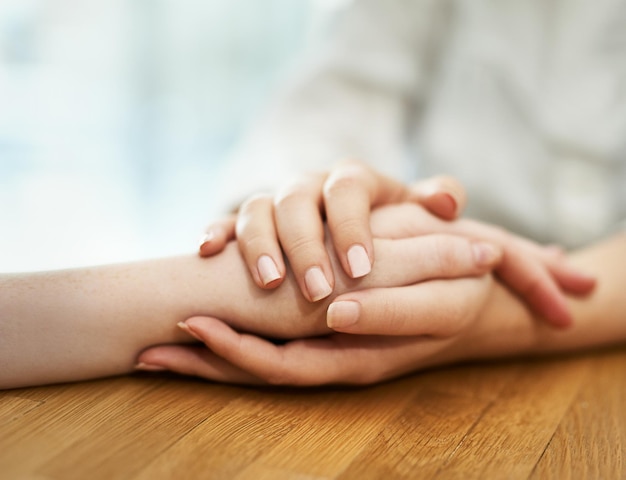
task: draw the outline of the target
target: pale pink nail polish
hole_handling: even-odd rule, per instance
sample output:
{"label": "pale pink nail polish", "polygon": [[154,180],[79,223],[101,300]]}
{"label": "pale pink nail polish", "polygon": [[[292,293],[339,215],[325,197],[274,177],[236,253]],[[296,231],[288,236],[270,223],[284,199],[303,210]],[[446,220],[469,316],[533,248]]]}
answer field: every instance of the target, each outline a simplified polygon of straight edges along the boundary
{"label": "pale pink nail polish", "polygon": [[205,244],[210,243],[215,237],[215,235],[213,231],[208,231],[202,235],[199,240],[198,244],[201,246]]}
{"label": "pale pink nail polish", "polygon": [[305,274],[305,282],[307,290],[312,301],[317,301],[328,296],[333,291],[323,272],[320,267],[310,267]]}
{"label": "pale pink nail polish", "polygon": [[191,336],[195,338],[200,341],[202,341],[202,339],[184,322],[178,322],[177,325],[179,328]]}
{"label": "pale pink nail polish", "polygon": [[327,326],[332,329],[342,329],[353,325],[358,322],[361,310],[361,307],[359,303],[355,301],[337,301],[330,305],[327,311]]}
{"label": "pale pink nail polish", "polygon": [[347,257],[351,272],[352,278],[358,278],[367,275],[371,270],[371,263],[366,251],[362,245],[352,245],[347,253]]}
{"label": "pale pink nail polish", "polygon": [[147,371],[154,372],[164,371],[168,370],[164,367],[157,365],[140,362],[140,363],[136,364],[134,368],[139,371]]}
{"label": "pale pink nail polish", "polygon": [[472,248],[475,261],[477,265],[482,266],[487,266],[495,264],[501,256],[501,251],[492,245],[487,243],[478,242],[472,244]]}
{"label": "pale pink nail polish", "polygon": [[267,255],[262,255],[258,260],[257,265],[259,274],[263,285],[267,285],[272,282],[282,277],[281,276],[275,263],[272,258]]}

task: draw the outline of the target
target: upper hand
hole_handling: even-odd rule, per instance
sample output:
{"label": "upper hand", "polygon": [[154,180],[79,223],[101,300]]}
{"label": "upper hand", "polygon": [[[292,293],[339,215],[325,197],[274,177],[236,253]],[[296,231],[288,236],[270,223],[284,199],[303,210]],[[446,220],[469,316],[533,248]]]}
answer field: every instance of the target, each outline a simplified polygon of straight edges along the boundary
{"label": "upper hand", "polygon": [[[223,242],[235,235],[235,229],[242,254],[256,284],[270,288],[279,285],[285,277],[286,271],[281,249],[282,245],[292,267],[298,286],[308,300],[324,298],[334,290],[336,278],[324,242],[322,212],[326,213],[331,239],[343,271],[354,278],[356,269],[351,267],[351,263],[362,265],[365,272],[373,259],[372,236],[400,238],[439,232],[446,232],[492,243],[504,251],[504,256],[496,271],[498,277],[548,323],[562,327],[573,322],[565,300],[565,293],[582,294],[590,292],[595,283],[594,279],[568,266],[564,258],[557,250],[544,247],[495,227],[467,220],[443,221],[419,206],[405,203],[369,211],[373,205],[397,202],[407,199],[427,205],[447,218],[451,217],[464,206],[465,197],[462,189],[452,179],[438,178],[411,189],[354,162],[341,165],[328,174],[309,177],[300,183],[290,186],[274,199],[266,196],[254,197],[244,204],[238,217],[232,217],[211,227],[213,241],[203,244],[205,255],[221,249]],[[447,209],[442,207],[455,204],[457,208]],[[348,254],[356,244],[356,254]],[[366,227],[371,218],[371,230]]]}
{"label": "upper hand", "polygon": [[200,254],[206,256],[214,254],[222,248],[226,241],[236,236],[245,261],[256,284],[263,288],[274,288],[282,282],[286,273],[283,252],[286,256],[303,295],[310,301],[317,301],[328,296],[333,291],[336,279],[324,241],[325,223],[343,272],[353,279],[370,273],[374,260],[374,251],[369,217],[372,209],[379,206],[408,201],[419,203],[433,213],[445,219],[453,219],[465,206],[465,192],[455,179],[438,177],[409,186],[383,175],[360,163],[352,161],[342,163],[328,172],[308,175],[280,190],[276,196],[262,195],[252,197],[242,204],[236,217],[232,216],[211,226],[200,247]]}

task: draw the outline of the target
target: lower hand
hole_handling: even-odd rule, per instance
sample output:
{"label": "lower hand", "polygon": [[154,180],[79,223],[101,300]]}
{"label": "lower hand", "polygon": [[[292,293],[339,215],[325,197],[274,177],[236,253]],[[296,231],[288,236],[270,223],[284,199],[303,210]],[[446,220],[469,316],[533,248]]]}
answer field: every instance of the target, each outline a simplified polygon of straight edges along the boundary
{"label": "lower hand", "polygon": [[[386,380],[420,369],[445,363],[458,357],[463,348],[463,342],[479,317],[493,284],[490,275],[473,278],[444,281],[436,280],[384,291],[405,308],[410,309],[413,320],[410,325],[393,324],[393,319],[406,318],[405,314],[389,316],[391,324],[385,325],[398,333],[411,332],[410,336],[355,335],[336,333],[323,337],[293,340],[283,344],[278,344],[251,334],[239,333],[220,320],[208,317],[194,317],[184,322],[183,329],[207,346],[187,346],[171,345],[154,347],[142,353],[138,362],[151,367],[146,369],[163,369],[222,382],[259,385],[263,384],[309,386],[331,384],[370,384]],[[379,325],[387,323],[384,315],[373,322]]]}

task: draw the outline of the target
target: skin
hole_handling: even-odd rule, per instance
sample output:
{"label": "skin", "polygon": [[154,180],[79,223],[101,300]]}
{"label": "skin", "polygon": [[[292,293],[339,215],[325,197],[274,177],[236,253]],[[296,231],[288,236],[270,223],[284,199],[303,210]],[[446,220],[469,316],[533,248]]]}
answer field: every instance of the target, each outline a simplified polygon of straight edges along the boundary
{"label": "skin", "polygon": [[[165,369],[214,380],[250,384],[284,384],[305,386],[328,384],[370,384],[429,367],[471,360],[485,360],[516,356],[533,356],[580,350],[626,342],[626,324],[623,313],[626,309],[626,296],[622,293],[626,279],[626,234],[618,234],[601,243],[573,253],[567,257],[574,265],[598,275],[598,287],[587,297],[567,297],[575,321],[569,329],[556,330],[539,321],[534,313],[509,289],[490,277],[442,281],[436,280],[392,289],[395,308],[389,309],[389,288],[347,293],[334,301],[349,299],[362,304],[362,315],[347,333],[336,333],[320,338],[296,340],[278,346],[258,336],[238,332],[216,318],[196,317],[185,321],[185,330],[208,347],[160,346],[144,352],[140,358],[155,369]],[[396,335],[376,335],[381,331],[388,332],[394,330]]]}
{"label": "skin", "polygon": [[[134,263],[40,273],[0,275],[0,376],[0,389],[79,380],[133,372],[140,352],[153,345],[190,342],[189,330],[182,331],[177,325],[192,316],[210,316],[219,318],[235,329],[268,337],[288,339],[324,335],[330,332],[326,322],[326,309],[335,296],[352,290],[403,286],[435,278],[482,277],[501,260],[501,252],[493,246],[494,255],[486,263],[484,257],[476,257],[476,247],[486,246],[467,238],[445,234],[435,234],[403,239],[374,239],[377,261],[371,273],[364,279],[352,279],[343,273],[329,243],[330,258],[337,277],[336,292],[323,302],[312,303],[300,296],[296,279],[288,269],[282,287],[273,291],[259,289],[250,277],[236,243],[230,243],[220,254],[204,259],[194,256],[175,257]],[[215,360],[224,368],[228,367],[227,361]],[[405,269],[407,262],[420,268]]]}
{"label": "skin", "polygon": [[[289,260],[301,291],[308,301],[317,301],[330,295],[334,288],[335,276],[324,242],[324,220],[343,272],[354,279],[367,275],[374,261],[373,236],[370,226],[370,210],[377,205],[389,205],[410,202],[422,206],[443,220],[454,219],[466,204],[464,189],[450,177],[435,177],[410,187],[377,172],[362,163],[351,161],[342,163],[328,172],[310,174],[280,190],[275,196],[253,196],[242,204],[238,215],[218,223],[209,229],[210,234],[200,246],[200,254],[207,257],[219,251],[228,240],[236,237],[252,278],[259,287],[268,289],[275,288],[283,281],[285,269],[283,255]],[[501,281],[518,293],[541,318],[556,327],[566,327],[573,321],[563,292],[584,293],[593,289],[594,279],[568,267],[558,250],[542,247],[530,241],[515,237],[500,229],[487,225],[468,222],[463,228],[455,226],[452,232],[496,244],[505,251],[505,256],[496,273]],[[424,230],[413,221],[405,231],[406,236],[423,234]],[[449,231],[450,226],[441,221],[437,226],[441,231]],[[310,276],[312,271],[319,272],[314,283]],[[349,256],[353,248],[362,255]],[[435,231],[429,223],[427,231]]]}
{"label": "skin", "polygon": [[[324,240],[325,228],[330,233],[334,250],[346,275],[356,279],[369,273],[375,258],[370,227],[370,212],[374,207],[405,202],[415,202],[440,218],[452,220],[465,208],[466,198],[463,187],[451,177],[434,177],[409,187],[356,161],[345,161],[329,172],[311,173],[283,187],[275,196],[255,195],[243,202],[236,216],[231,216],[210,226],[201,241],[199,252],[201,256],[210,256],[220,251],[229,239],[237,238],[251,275],[260,288],[276,288],[282,281],[286,272],[283,251],[297,280],[302,294],[310,301],[317,301],[330,294],[336,280]],[[306,272],[313,267],[321,268],[329,288],[328,293],[320,298],[310,292],[305,281]],[[348,252],[352,246],[362,247],[366,253],[367,268],[357,273],[350,264]],[[274,274],[264,275],[259,261],[263,256],[272,263]]]}

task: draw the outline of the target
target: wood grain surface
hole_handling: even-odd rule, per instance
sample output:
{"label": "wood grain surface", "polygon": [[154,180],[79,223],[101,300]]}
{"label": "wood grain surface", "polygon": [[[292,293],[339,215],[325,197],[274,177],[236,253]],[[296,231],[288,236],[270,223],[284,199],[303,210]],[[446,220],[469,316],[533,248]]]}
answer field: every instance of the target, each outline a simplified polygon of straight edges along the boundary
{"label": "wood grain surface", "polygon": [[522,479],[626,479],[626,347],[564,357],[451,367],[422,373],[370,388],[280,389],[241,388],[168,375],[146,374],[81,383],[0,392],[0,479],[8,479],[254,479],[391,479],[395,478]]}

